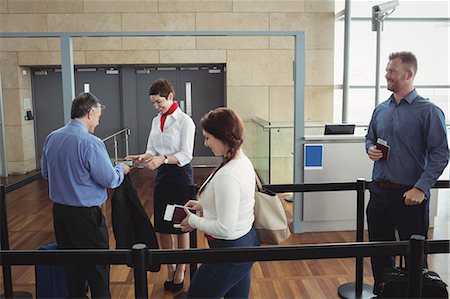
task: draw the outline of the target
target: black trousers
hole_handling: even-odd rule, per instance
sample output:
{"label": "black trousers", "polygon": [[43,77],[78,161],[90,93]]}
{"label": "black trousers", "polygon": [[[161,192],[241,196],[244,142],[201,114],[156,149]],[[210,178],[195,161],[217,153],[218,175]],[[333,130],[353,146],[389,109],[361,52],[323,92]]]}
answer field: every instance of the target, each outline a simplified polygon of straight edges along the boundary
{"label": "black trousers", "polygon": [[[396,241],[396,230],[400,240],[409,240],[412,234],[418,234],[427,237],[427,233],[429,226],[429,199],[424,200],[421,205],[405,205],[403,195],[409,188],[397,189],[383,189],[375,182],[370,183],[370,199],[366,210],[368,225],[369,241]],[[372,270],[375,282],[375,287],[382,282],[383,277],[383,269],[390,268],[395,266],[395,256],[371,256]]]}
{"label": "black trousers", "polygon": [[[62,205],[54,203],[53,208],[54,228],[58,249],[109,249],[109,241],[108,232],[104,216],[100,207],[74,207]],[[68,290],[70,298],[86,298],[86,290],[85,281],[88,281],[91,292],[92,298],[111,298],[109,287],[110,280],[109,275],[110,265],[102,265],[80,264],[63,266],[67,277]]]}

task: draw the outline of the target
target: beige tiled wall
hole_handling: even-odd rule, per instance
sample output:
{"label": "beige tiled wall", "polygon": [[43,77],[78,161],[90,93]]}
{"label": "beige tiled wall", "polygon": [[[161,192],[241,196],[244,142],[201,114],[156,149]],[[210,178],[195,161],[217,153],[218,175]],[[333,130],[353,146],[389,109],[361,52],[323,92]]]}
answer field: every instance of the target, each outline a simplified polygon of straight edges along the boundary
{"label": "beige tiled wall", "polygon": [[[101,0],[0,0],[0,32],[7,32],[148,31],[305,31],[306,43],[306,63],[305,120],[315,121],[331,120],[333,103],[334,1],[296,0]],[[256,116],[272,121],[292,121],[294,105],[293,73],[294,37],[243,36],[235,37],[192,36],[186,37],[88,37],[73,39],[74,61],[76,65],[111,64],[152,64],[225,63],[227,67],[227,105],[237,111],[247,125]],[[35,169],[34,140],[33,121],[24,121],[23,99],[27,96],[32,98],[29,73],[23,74],[28,66],[60,65],[60,43],[58,38],[0,38],[0,65],[5,106],[8,166],[11,173],[25,173]],[[282,182],[290,156],[286,153],[276,157],[281,168],[273,170]],[[249,130],[245,147],[251,157],[255,138]],[[293,146],[286,141],[286,147]]]}

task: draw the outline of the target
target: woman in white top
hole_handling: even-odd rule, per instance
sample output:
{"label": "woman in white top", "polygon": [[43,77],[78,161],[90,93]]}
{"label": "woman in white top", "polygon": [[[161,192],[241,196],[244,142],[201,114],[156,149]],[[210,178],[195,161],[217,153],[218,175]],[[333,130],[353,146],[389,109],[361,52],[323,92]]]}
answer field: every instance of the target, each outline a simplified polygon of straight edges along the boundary
{"label": "woman in white top", "polygon": [[[254,213],[255,173],[251,162],[241,149],[243,141],[243,124],[241,120],[232,110],[225,108],[217,108],[204,116],[201,120],[205,146],[209,147],[216,156],[222,156],[223,160],[221,164],[209,177],[201,187],[198,194],[198,201],[191,200],[184,206],[187,216],[181,223],[182,231],[187,232],[198,229],[204,232],[210,248],[246,247],[259,245],[259,240],[253,227]],[[191,280],[187,298],[249,298],[251,271],[253,262],[234,263],[205,263],[200,266]],[[189,209],[201,212],[202,216],[191,213]]]}
{"label": "woman in white top", "polygon": [[[172,83],[165,79],[159,79],[152,84],[149,91],[150,100],[159,113],[153,120],[148,140],[146,152],[140,155],[132,155],[125,158],[132,159],[137,164],[146,163],[145,167],[158,170],[155,182],[154,199],[154,220],[155,230],[159,232],[161,247],[165,249],[175,249],[175,244],[184,249],[189,248],[189,235],[178,228],[174,228],[172,223],[163,219],[167,204],[178,204],[183,205],[189,200],[189,186],[193,184],[193,171],[190,162],[193,157],[193,152],[195,129],[195,125],[192,119],[179,108],[177,103],[174,99],[174,89]],[[172,265],[168,264],[168,277],[164,285],[165,290],[178,291],[183,287],[185,269],[185,265]],[[175,234],[177,238],[176,244],[174,238]]]}

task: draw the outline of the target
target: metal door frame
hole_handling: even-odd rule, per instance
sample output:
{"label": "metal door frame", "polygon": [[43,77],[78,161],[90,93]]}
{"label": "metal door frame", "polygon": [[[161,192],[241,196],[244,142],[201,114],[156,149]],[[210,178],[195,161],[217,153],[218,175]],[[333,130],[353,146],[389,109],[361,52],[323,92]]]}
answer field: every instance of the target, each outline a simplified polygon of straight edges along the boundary
{"label": "metal door frame", "polygon": [[0,158],[0,177],[8,177],[7,158],[6,147],[5,138],[4,121],[3,104],[2,85],[1,76],[1,72],[0,75],[0,149],[1,153]]}

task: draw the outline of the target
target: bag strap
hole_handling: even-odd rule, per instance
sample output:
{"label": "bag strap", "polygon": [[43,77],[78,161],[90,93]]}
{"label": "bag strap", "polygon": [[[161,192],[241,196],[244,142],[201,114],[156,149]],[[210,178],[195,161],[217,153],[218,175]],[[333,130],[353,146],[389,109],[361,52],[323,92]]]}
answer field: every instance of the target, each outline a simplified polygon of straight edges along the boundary
{"label": "bag strap", "polygon": [[254,171],[255,175],[256,186],[256,190],[260,192],[263,192],[263,189],[261,181],[259,178],[258,173],[257,175],[256,171]]}

